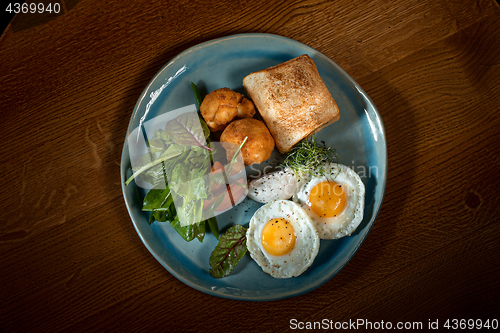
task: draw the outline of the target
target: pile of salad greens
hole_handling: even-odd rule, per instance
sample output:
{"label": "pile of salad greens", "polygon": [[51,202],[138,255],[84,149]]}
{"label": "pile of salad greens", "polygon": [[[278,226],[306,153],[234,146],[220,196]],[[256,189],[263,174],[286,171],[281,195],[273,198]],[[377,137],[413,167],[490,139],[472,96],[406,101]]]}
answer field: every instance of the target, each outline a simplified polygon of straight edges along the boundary
{"label": "pile of salad greens", "polygon": [[[149,213],[149,224],[156,222],[167,222],[187,242],[197,239],[202,243],[205,233],[208,228],[220,242],[217,246],[209,260],[211,274],[215,277],[221,277],[229,275],[246,251],[246,229],[240,225],[236,225],[229,229],[224,236],[219,237],[218,223],[214,213],[224,200],[224,192],[213,198],[212,186],[226,185],[228,175],[224,172],[220,173],[210,173],[216,150],[210,143],[210,130],[201,115],[194,113],[185,113],[166,123],[165,128],[156,130],[151,138],[147,138],[147,152],[134,162],[133,173],[124,183],[128,186],[134,179],[139,178],[153,186],[144,197],[142,210]],[[202,100],[201,95],[195,84],[191,83],[195,97],[198,111]],[[236,158],[245,142],[246,138],[236,152],[227,167],[228,174],[236,162]]]}
{"label": "pile of salad greens", "polygon": [[[196,238],[202,243],[207,225],[218,239],[218,227],[216,217],[211,217],[203,221],[202,217],[204,200],[208,198],[210,191],[206,186],[204,178],[211,166],[211,161],[210,157],[211,149],[205,145],[205,140],[209,141],[209,131],[205,122],[196,115],[189,114],[183,114],[167,123],[164,129],[156,130],[152,138],[148,140],[148,152],[138,159],[133,175],[126,181],[126,186],[137,176],[154,186],[146,195],[143,202],[143,211],[150,211],[149,223],[157,222],[168,222],[187,242]],[[208,208],[213,211],[223,198],[214,201],[213,207]]]}

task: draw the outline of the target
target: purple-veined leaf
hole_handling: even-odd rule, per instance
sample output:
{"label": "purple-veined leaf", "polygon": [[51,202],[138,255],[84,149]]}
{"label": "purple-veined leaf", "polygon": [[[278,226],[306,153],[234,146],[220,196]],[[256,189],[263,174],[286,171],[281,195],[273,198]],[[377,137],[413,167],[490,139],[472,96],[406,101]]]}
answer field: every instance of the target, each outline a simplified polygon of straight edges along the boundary
{"label": "purple-veined leaf", "polygon": [[209,261],[211,267],[209,271],[212,276],[216,278],[221,278],[229,275],[247,251],[246,240],[246,233],[247,229],[241,225],[234,225],[226,231],[226,233],[219,238],[219,242],[211,254]]}
{"label": "purple-veined leaf", "polygon": [[196,146],[209,150],[212,150],[206,144],[205,135],[199,116],[195,113],[185,113],[168,122],[165,127],[166,131],[171,139],[176,143],[181,145]]}

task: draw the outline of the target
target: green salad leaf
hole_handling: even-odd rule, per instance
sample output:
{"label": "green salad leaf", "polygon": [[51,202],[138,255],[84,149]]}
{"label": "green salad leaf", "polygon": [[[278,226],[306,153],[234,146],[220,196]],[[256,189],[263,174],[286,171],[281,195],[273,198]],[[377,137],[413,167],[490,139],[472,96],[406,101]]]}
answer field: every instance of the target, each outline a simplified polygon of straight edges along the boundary
{"label": "green salad leaf", "polygon": [[[124,183],[128,185],[136,176],[153,185],[152,189],[147,192],[144,198],[142,211],[150,212],[148,223],[152,224],[156,221],[170,223],[183,239],[190,241],[196,238],[201,242],[208,227],[218,239],[218,227],[216,218],[203,219],[203,206],[210,193],[205,183],[205,179],[210,170],[212,155],[216,150],[208,150],[205,145],[209,140],[210,131],[203,119],[196,114],[184,114],[167,123],[164,129],[156,130],[153,136],[147,140],[148,148],[147,153],[140,157],[132,170],[134,174]],[[222,200],[216,200],[209,209],[215,210]]]}
{"label": "green salad leaf", "polygon": [[218,222],[215,216],[208,219],[207,218],[207,223],[210,229],[216,238],[219,239],[219,233]]}
{"label": "green salad leaf", "polygon": [[165,128],[168,134],[175,143],[177,144],[189,146],[197,146],[203,148],[207,150],[212,150],[206,145],[205,136],[205,132],[202,126],[200,126],[200,118],[196,114],[190,113],[185,113],[172,120],[167,123]]}
{"label": "green salad leaf", "polygon": [[197,87],[195,83],[191,82],[191,88],[192,88],[196,103],[198,111],[199,110],[202,103],[203,99],[200,92],[199,88]]}
{"label": "green salad leaf", "polygon": [[181,226],[178,215],[176,215],[174,219],[169,223],[185,241],[189,242],[196,238],[201,242],[203,241],[205,232],[205,221],[203,221],[193,224],[185,226]]}
{"label": "green salad leaf", "polygon": [[174,201],[176,205],[181,224],[183,226],[201,221],[203,212],[203,203],[208,197],[208,195],[204,177],[207,173],[209,169],[210,159],[202,150],[196,153],[193,149],[185,160],[176,164],[169,179],[175,180],[169,184],[174,194]]}
{"label": "green salad leaf", "polygon": [[152,139],[148,140],[148,152],[139,158],[136,164],[138,165],[133,169],[134,173],[126,180],[125,185],[127,185],[140,174],[143,180],[151,184],[156,185],[160,182],[163,183],[164,181],[163,173],[165,164],[174,163],[186,153],[189,149],[189,147],[175,144],[166,136],[166,132],[162,130],[156,130]]}
{"label": "green salad leaf", "polygon": [[219,242],[211,254],[209,261],[210,267],[211,267],[209,271],[212,276],[216,278],[221,278],[229,275],[233,270],[237,264],[243,257],[247,251],[246,240],[246,233],[247,229],[241,225],[234,225],[226,231],[226,233],[219,238]]}
{"label": "green salad leaf", "polygon": [[143,201],[143,206],[142,211],[167,211],[172,203],[173,201],[171,193],[168,187],[166,189],[154,188],[149,191],[146,195]]}
{"label": "green salad leaf", "polygon": [[[202,95],[199,89],[195,83],[191,82],[190,82],[194,97],[195,97],[196,106],[198,111],[200,111],[200,109],[203,99]],[[208,140],[211,133],[207,124],[203,121],[204,122],[201,122],[202,127],[205,134],[205,139]]]}
{"label": "green salad leaf", "polygon": [[[144,196],[142,211],[149,212],[149,224],[156,222],[168,222],[182,238],[188,242],[196,238],[202,243],[205,233],[208,229],[219,239],[218,223],[215,215],[202,221],[203,216],[208,216],[216,210],[224,200],[224,193],[214,198],[212,192],[213,187],[224,184],[226,179],[216,179],[209,173],[211,164],[217,151],[209,147],[210,141],[210,131],[206,123],[199,113],[185,113],[168,122],[163,129],[156,130],[152,137],[146,139],[148,151],[134,163],[133,174],[125,181],[126,185],[138,177],[154,186]],[[198,111],[202,102],[202,96],[197,86],[191,82],[191,87],[193,91]],[[235,163],[234,157],[231,166]],[[210,204],[205,203],[209,200]]]}

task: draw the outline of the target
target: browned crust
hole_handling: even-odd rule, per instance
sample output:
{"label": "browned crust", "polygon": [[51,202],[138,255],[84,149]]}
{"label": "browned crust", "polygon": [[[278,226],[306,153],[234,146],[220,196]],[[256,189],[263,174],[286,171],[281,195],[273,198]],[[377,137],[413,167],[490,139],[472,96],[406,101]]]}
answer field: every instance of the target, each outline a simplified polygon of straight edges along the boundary
{"label": "browned crust", "polygon": [[264,122],[253,118],[245,118],[231,122],[225,129],[220,138],[223,146],[226,150],[228,163],[232,159],[237,149],[243,142],[246,136],[247,140],[241,150],[242,155],[245,165],[249,165],[261,163],[270,158],[275,146],[273,138]]}

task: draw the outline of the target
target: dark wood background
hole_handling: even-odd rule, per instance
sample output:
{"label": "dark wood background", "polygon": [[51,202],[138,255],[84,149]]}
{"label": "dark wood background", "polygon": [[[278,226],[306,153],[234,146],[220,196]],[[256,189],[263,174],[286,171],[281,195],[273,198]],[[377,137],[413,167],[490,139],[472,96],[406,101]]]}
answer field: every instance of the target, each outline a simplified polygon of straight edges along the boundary
{"label": "dark wood background", "polygon": [[[3,138],[0,147],[0,173],[3,179],[0,194],[0,332],[51,331],[180,331],[200,329],[211,331],[289,331],[291,318],[306,322],[326,319],[340,322],[360,319],[389,322],[419,321],[427,328],[429,319],[443,325],[446,319],[500,319],[499,292],[500,230],[500,6],[493,0],[466,1],[420,0],[327,1],[323,0],[291,1],[131,1],[63,0],[61,14],[17,14],[0,38],[0,132]],[[186,286],[167,272],[146,249],[135,231],[126,210],[120,187],[119,161],[129,118],[141,91],[160,68],[183,49],[214,38],[245,32],[275,33],[305,43],[330,57],[350,74],[375,102],[384,120],[387,134],[389,171],[383,208],[364,244],[345,268],[325,285],[305,295],[285,300],[261,303],[234,301],[212,297]]]}

